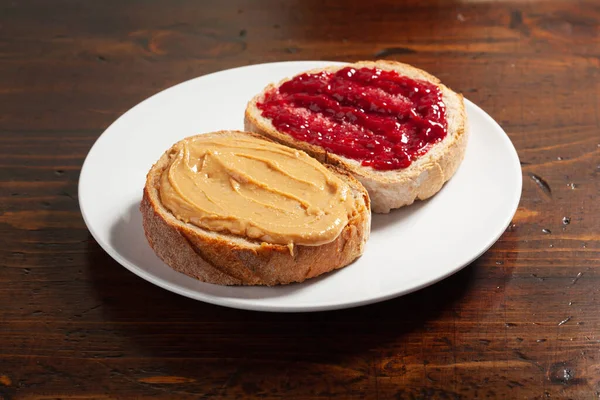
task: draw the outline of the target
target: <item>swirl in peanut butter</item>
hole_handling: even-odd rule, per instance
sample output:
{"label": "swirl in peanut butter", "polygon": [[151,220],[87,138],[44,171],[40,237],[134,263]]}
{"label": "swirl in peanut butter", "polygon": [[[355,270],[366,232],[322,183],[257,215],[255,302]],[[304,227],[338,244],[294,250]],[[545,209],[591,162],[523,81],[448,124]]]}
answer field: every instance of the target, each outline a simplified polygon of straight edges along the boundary
{"label": "swirl in peanut butter", "polygon": [[200,135],[179,142],[174,148],[169,165],[164,171],[160,180],[160,196],[162,204],[179,219],[207,230],[227,233],[275,244],[321,245],[335,240],[347,223],[355,205],[349,186],[317,161],[304,153],[281,145],[251,137]]}

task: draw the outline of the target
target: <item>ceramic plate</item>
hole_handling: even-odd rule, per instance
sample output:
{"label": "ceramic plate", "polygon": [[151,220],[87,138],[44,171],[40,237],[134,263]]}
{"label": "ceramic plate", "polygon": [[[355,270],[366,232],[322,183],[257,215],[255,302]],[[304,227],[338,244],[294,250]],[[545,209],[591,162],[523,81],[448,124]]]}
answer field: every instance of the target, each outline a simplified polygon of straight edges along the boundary
{"label": "ceramic plate", "polygon": [[458,271],[484,252],[499,238],[510,222],[518,206],[522,183],[520,163],[515,149],[507,135],[493,119],[473,103],[465,101],[471,132],[465,158],[455,176],[432,199],[383,215],[374,215],[371,236],[363,256],[348,267],[302,283],[276,287],[226,287],[203,283],[171,270],[153,253],[144,236],[139,208],[146,173],[163,152],[180,139],[199,133],[227,129],[243,129],[243,116],[247,101],[268,84],[309,69],[334,64],[330,62],[283,62],[242,67],[211,74],[188,81],[163,91],[137,105],[119,118],[101,135],[90,151],[82,168],[79,185],[80,206],[85,221],[94,238],[115,260],[140,277],[168,290],[197,300],[229,307],[267,311],[313,311],[345,308],[382,301],[414,291],[436,282]]}

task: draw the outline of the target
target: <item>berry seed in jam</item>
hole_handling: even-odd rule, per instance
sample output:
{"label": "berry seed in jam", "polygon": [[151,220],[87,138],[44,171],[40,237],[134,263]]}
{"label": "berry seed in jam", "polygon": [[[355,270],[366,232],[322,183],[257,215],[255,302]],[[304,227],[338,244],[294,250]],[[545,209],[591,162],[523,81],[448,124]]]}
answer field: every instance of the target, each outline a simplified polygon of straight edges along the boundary
{"label": "berry seed in jam", "polygon": [[257,104],[262,116],[271,120],[275,128],[299,140],[318,145],[332,153],[360,161],[363,166],[369,166],[378,170],[390,170],[406,168],[418,157],[423,155],[436,143],[442,140],[447,134],[447,124],[441,90],[435,85],[425,81],[411,79],[395,72],[369,68],[358,69],[347,67],[333,73],[327,72],[299,75],[266,93],[263,101]]}

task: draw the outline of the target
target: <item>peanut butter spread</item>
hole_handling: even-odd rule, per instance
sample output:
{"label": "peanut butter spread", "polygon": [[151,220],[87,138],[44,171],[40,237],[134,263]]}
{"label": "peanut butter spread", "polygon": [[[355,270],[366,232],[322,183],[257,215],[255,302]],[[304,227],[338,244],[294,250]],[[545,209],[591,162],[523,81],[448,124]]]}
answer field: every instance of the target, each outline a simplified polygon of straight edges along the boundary
{"label": "peanut butter spread", "polygon": [[233,136],[199,135],[179,142],[174,148],[169,165],[161,175],[159,191],[162,204],[179,219],[211,231],[225,232],[266,242],[287,245],[320,245],[334,241],[346,224],[355,207],[355,203],[349,185],[336,176],[317,161],[304,153],[278,144],[250,137]]}

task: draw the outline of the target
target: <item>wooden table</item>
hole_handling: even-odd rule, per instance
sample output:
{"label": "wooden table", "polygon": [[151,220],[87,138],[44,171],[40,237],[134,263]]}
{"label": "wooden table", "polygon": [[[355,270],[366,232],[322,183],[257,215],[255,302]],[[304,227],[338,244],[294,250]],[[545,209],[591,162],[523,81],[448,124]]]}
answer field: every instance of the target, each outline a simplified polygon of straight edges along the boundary
{"label": "wooden table", "polygon": [[[593,399],[600,395],[600,7],[597,1],[297,1],[281,2],[162,0],[148,1],[4,0],[0,6],[0,399],[95,398],[342,398],[365,399],[556,398]],[[521,205],[510,228],[484,256],[449,279],[413,294],[379,304],[342,311],[306,314],[271,314],[227,309],[183,298],[143,281],[112,260],[91,238],[79,212],[77,193],[79,169],[93,142],[113,120],[141,100],[176,83],[214,71],[254,63],[302,59],[351,60],[376,58],[399,59],[430,71],[490,113],[507,131],[522,159],[524,184]]]}

